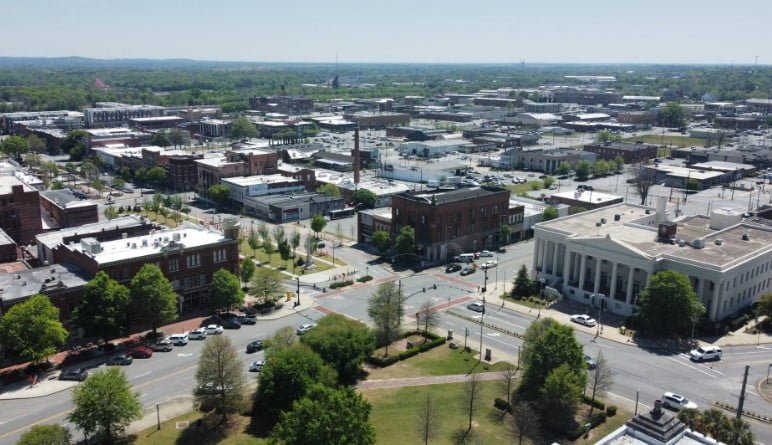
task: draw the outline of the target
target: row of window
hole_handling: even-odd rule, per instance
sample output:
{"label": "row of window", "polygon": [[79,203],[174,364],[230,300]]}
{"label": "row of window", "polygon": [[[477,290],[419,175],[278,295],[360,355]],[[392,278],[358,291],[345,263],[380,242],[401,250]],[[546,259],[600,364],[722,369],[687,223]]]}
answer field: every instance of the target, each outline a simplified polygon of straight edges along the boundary
{"label": "row of window", "polygon": [[172,281],[172,287],[176,290],[193,288],[203,286],[207,284],[206,279],[206,275],[202,273],[203,274],[193,275],[183,277],[182,281],[176,279]]}
{"label": "row of window", "polygon": [[[202,266],[201,265],[201,254],[197,253],[185,256],[186,266],[188,269]],[[213,251],[213,263],[219,263],[227,260],[227,249],[218,249]],[[167,262],[169,272],[176,272],[180,270],[180,265],[179,258],[169,258]]]}

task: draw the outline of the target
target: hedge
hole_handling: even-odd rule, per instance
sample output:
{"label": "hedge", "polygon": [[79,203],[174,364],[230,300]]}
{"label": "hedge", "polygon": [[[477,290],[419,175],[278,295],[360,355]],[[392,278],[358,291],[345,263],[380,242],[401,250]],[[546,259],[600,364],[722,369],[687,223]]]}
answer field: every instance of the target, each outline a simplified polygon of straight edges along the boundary
{"label": "hedge", "polygon": [[617,411],[617,406],[613,405],[609,405],[606,409],[607,418],[608,417],[612,417],[616,415]]}
{"label": "hedge", "polygon": [[421,352],[418,347],[413,347],[402,352],[398,354],[399,360],[404,360],[414,356]]}
{"label": "hedge", "polygon": [[331,283],[329,286],[330,289],[335,289],[351,285],[353,285],[354,282],[351,280],[347,280],[343,281],[339,281]]}
{"label": "hedge", "polygon": [[425,352],[433,348],[443,344],[446,342],[446,339],[441,337],[428,342],[422,344],[418,346],[420,352]]}
{"label": "hedge", "polygon": [[607,420],[607,416],[606,412],[600,411],[602,412],[595,413],[590,420],[591,426],[593,428],[603,423]]}
{"label": "hedge", "polygon": [[446,342],[445,338],[432,333],[425,334],[419,331],[409,331],[400,335],[400,338],[406,338],[415,335],[422,335],[432,340],[408,349],[398,354],[383,358],[376,356],[369,356],[365,358],[365,362],[381,367],[386,367],[398,361],[407,359],[420,353],[425,352]]}
{"label": "hedge", "polygon": [[365,358],[365,361],[371,364],[381,367],[385,367],[390,365],[400,360],[400,359],[397,355],[393,355],[388,357],[383,358],[376,356],[369,356]]}
{"label": "hedge", "polygon": [[505,400],[498,397],[494,399],[494,407],[502,411],[511,412],[511,404]]}
{"label": "hedge", "polygon": [[571,441],[575,441],[582,437],[585,432],[585,427],[581,426],[575,429],[570,431],[566,434],[566,438]]}
{"label": "hedge", "polygon": [[[593,414],[590,420],[590,430],[598,426],[603,423],[607,420],[607,416],[606,412],[601,412]],[[575,441],[584,435],[586,431],[583,425],[575,429],[570,431],[566,434],[566,438],[571,441]]]}
{"label": "hedge", "polygon": [[364,276],[363,276],[357,279],[357,281],[362,283],[367,282],[373,279],[373,277],[368,275]]}
{"label": "hedge", "polygon": [[601,401],[596,399],[592,399],[592,398],[586,395],[582,395],[582,402],[588,405],[594,406],[596,408],[600,410],[605,410],[605,403]]}

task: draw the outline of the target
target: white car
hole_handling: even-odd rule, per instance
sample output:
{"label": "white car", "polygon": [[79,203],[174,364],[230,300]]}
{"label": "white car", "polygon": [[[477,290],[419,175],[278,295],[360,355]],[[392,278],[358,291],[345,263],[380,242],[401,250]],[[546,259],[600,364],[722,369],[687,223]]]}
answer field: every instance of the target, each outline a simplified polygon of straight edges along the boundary
{"label": "white car", "polygon": [[497,266],[497,261],[493,260],[489,260],[482,263],[481,266],[482,269],[486,269],[493,268]]}
{"label": "white car", "polygon": [[168,337],[168,340],[175,346],[183,346],[188,344],[188,340],[189,338],[187,333],[182,333],[184,334],[173,334]]}
{"label": "white car", "polygon": [[693,402],[690,401],[685,397],[679,394],[670,392],[665,392],[662,397],[662,402],[664,407],[677,411],[679,411],[682,409],[697,409],[697,405]]}
{"label": "white car", "polygon": [[204,328],[207,335],[218,335],[223,333],[224,331],[223,327],[220,325],[214,324],[210,324]]}
{"label": "white car", "polygon": [[576,314],[571,316],[571,321],[585,326],[592,327],[596,325],[596,321],[588,315],[584,314]]}
{"label": "white car", "polygon": [[192,340],[202,340],[206,338],[207,334],[207,332],[205,328],[200,328],[193,330],[188,333],[188,338]]}
{"label": "white car", "polygon": [[708,346],[704,347],[699,347],[690,351],[689,355],[691,360],[700,362],[710,360],[720,360],[722,356],[722,351],[719,347],[713,346]]}
{"label": "white car", "polygon": [[299,326],[296,331],[298,335],[301,335],[307,332],[312,329],[317,325],[313,323],[307,323]]}
{"label": "white car", "polygon": [[266,361],[262,360],[258,360],[253,362],[252,362],[249,367],[249,372],[261,372],[262,369]]}
{"label": "white car", "polygon": [[487,250],[484,250],[480,252],[480,257],[493,257],[494,255],[493,253]]}

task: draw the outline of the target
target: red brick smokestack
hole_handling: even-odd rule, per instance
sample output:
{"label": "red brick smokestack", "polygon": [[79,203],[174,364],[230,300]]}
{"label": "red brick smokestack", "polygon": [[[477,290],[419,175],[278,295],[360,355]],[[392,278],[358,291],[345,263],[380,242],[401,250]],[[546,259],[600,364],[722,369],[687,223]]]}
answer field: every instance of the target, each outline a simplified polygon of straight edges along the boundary
{"label": "red brick smokestack", "polygon": [[354,141],[354,151],[353,155],[354,159],[353,161],[354,165],[353,166],[354,180],[355,188],[357,188],[360,181],[360,163],[359,140],[359,130],[358,126],[355,130]]}

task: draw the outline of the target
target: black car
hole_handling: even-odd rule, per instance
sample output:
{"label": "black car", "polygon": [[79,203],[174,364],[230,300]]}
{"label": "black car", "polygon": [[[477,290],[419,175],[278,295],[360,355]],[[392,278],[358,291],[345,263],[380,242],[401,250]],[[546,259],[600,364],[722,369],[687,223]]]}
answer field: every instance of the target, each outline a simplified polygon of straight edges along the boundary
{"label": "black car", "polygon": [[131,354],[122,354],[113,357],[107,360],[106,365],[109,366],[126,366],[132,364],[133,358]]}
{"label": "black car", "polygon": [[237,319],[242,325],[247,324],[253,325],[256,324],[256,319],[255,315],[239,315]]}
{"label": "black car", "polygon": [[475,269],[471,267],[467,267],[462,270],[461,269],[460,275],[465,276],[465,275],[469,275],[475,272]]}
{"label": "black car", "polygon": [[458,271],[462,269],[462,266],[459,264],[455,264],[455,263],[447,266],[445,270],[446,273],[450,273]]}
{"label": "black car", "polygon": [[259,351],[263,349],[263,344],[262,340],[254,340],[247,345],[246,350],[247,353],[253,353]]}
{"label": "black car", "polygon": [[241,327],[241,323],[236,318],[232,318],[232,319],[223,320],[222,325],[223,329],[240,329]]}
{"label": "black car", "polygon": [[595,359],[588,355],[584,355],[584,360],[589,370],[593,370],[597,368],[597,363]]}
{"label": "black car", "polygon": [[87,368],[76,368],[70,370],[64,371],[60,374],[59,379],[60,380],[85,381],[89,374]]}

